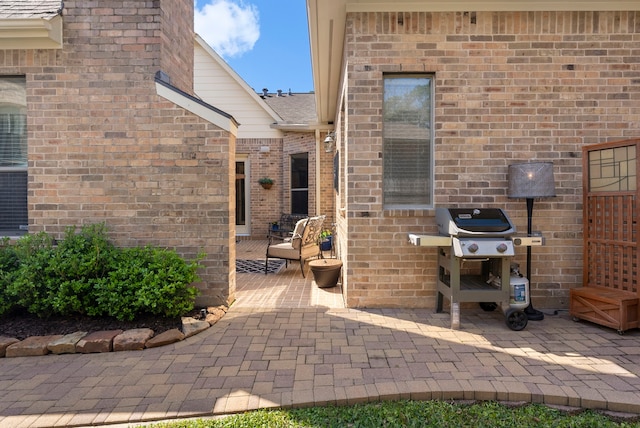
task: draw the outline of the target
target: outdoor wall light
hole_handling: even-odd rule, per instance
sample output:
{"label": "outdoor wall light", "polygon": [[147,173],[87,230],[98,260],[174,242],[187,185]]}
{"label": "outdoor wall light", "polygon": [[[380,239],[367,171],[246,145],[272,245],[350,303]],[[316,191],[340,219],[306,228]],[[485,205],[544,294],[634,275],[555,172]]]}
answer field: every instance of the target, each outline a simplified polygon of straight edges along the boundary
{"label": "outdoor wall light", "polygon": [[331,131],[333,132],[329,132],[324,140],[325,152],[332,152],[333,150],[333,144],[335,140],[335,132]]}
{"label": "outdoor wall light", "polygon": [[[533,162],[529,163],[511,164],[508,168],[508,198],[525,198],[527,205],[527,218],[528,220],[527,231],[528,236],[532,236],[532,219],[534,198],[552,197],[556,196],[553,169],[553,163],[549,162]],[[532,304],[530,303],[525,312],[530,320],[542,320],[544,317],[543,313],[534,309]],[[531,288],[531,247],[527,245],[527,277]]]}

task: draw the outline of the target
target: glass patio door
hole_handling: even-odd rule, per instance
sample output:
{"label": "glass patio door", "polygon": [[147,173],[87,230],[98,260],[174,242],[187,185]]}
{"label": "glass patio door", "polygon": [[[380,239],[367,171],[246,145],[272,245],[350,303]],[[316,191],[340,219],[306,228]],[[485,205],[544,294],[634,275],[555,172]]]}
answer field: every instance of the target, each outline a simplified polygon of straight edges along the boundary
{"label": "glass patio door", "polygon": [[250,230],[249,222],[250,216],[250,206],[249,185],[250,181],[249,176],[249,160],[238,157],[236,164],[235,187],[236,205],[235,209],[236,219],[236,235],[250,235]]}

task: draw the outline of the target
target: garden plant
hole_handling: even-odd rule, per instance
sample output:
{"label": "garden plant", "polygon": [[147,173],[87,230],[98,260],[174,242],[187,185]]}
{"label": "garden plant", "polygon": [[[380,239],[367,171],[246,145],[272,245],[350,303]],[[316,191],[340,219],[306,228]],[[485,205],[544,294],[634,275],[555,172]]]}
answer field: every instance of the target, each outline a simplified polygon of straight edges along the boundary
{"label": "garden plant", "polygon": [[58,242],[46,232],[26,235],[13,242],[5,238],[0,246],[0,316],[23,310],[43,318],[53,315],[66,316],[79,315],[97,317],[107,316],[122,320],[132,320],[141,315],[156,315],[166,317],[179,316],[193,310],[198,290],[192,283],[199,281],[197,273],[203,253],[196,260],[186,261],[173,250],[150,246],[126,248],[119,248],[110,243],[104,223],[83,226],[78,232],[76,227],[67,228],[63,239]]}

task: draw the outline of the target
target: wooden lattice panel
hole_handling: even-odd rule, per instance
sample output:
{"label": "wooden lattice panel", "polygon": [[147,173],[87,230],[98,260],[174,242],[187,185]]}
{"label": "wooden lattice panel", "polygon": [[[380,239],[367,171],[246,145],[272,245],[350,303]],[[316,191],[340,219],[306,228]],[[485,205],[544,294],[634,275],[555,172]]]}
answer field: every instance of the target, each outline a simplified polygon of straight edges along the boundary
{"label": "wooden lattice panel", "polygon": [[639,175],[640,170],[637,155],[640,151],[640,139],[594,145],[583,148],[583,164],[584,210],[583,214],[584,242],[584,253],[583,288],[571,290],[570,312],[573,317],[587,320],[623,331],[640,326],[640,291],[638,285],[638,214],[640,206],[638,190],[640,186]]}
{"label": "wooden lattice panel", "polygon": [[637,211],[635,207],[637,203],[635,194],[626,193],[615,195],[602,195],[594,194],[587,197],[585,215],[585,261],[586,265],[585,278],[585,286],[609,287],[626,291],[637,292],[637,257]]}

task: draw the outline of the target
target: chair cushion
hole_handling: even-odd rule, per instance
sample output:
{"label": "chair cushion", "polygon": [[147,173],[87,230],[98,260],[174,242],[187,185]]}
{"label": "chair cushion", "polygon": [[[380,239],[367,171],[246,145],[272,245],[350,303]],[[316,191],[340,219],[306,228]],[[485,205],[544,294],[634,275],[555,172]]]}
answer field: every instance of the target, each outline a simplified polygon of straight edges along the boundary
{"label": "chair cushion", "polygon": [[311,217],[307,223],[302,238],[302,246],[304,247],[309,245],[313,246],[317,246],[318,241],[322,228],[325,217],[324,215],[315,217]]}
{"label": "chair cushion", "polygon": [[280,244],[271,245],[268,247],[267,254],[268,257],[280,258],[294,260],[298,260],[300,257],[300,253],[299,249],[294,248],[290,242],[278,243]]}
{"label": "chair cushion", "polygon": [[298,221],[295,226],[292,237],[290,241],[294,249],[299,249],[301,245],[301,241],[305,228],[306,223],[307,225],[308,218],[306,218]]}
{"label": "chair cushion", "polygon": [[314,244],[316,245],[308,245],[304,247],[300,250],[300,257],[305,260],[312,257],[318,256],[320,253],[320,249],[318,244]]}

